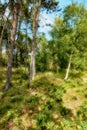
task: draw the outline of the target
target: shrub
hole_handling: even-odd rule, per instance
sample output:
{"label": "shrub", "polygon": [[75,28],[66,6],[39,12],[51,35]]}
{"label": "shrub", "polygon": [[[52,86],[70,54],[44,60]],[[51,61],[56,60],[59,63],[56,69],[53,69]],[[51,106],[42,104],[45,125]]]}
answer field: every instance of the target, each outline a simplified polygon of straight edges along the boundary
{"label": "shrub", "polygon": [[29,102],[29,107],[30,109],[34,109],[38,101],[39,101],[37,96],[31,96],[29,99],[28,104]]}
{"label": "shrub", "polygon": [[49,93],[49,96],[55,98],[56,102],[61,102],[62,101],[62,97],[65,92],[65,89],[63,88],[58,88],[55,87],[51,88],[51,89]]}
{"label": "shrub", "polygon": [[4,104],[5,105],[0,106],[0,115],[4,114],[6,112],[10,109],[11,109],[11,104],[8,102]]}
{"label": "shrub", "polygon": [[3,128],[8,120],[12,119],[13,118],[14,112],[15,111],[11,110],[7,112],[3,117],[1,122],[0,123],[2,127]]}
{"label": "shrub", "polygon": [[43,105],[43,108],[42,106],[43,110],[52,110],[54,107],[55,106],[55,102],[50,100],[46,100],[48,101]]}
{"label": "shrub", "polygon": [[84,103],[77,112],[77,116],[82,120],[87,120],[87,102],[84,102]]}
{"label": "shrub", "polygon": [[45,111],[42,113],[40,113],[36,115],[37,123],[38,128],[41,130],[45,130],[47,127],[47,122],[52,120],[53,118],[53,117],[50,112]]}
{"label": "shrub", "polygon": [[22,100],[22,97],[18,95],[14,96],[10,98],[10,102],[17,102]]}
{"label": "shrub", "polygon": [[69,115],[71,112],[71,110],[61,105],[60,107],[59,105],[59,110],[61,115],[64,116]]}

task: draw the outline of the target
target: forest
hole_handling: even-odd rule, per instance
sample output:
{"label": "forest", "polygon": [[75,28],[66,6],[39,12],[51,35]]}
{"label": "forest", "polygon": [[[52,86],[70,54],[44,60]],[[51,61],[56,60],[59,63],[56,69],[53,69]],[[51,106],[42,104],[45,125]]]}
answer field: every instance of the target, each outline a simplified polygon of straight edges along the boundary
{"label": "forest", "polygon": [[65,6],[61,7],[60,0],[0,0],[0,130],[87,130],[87,9],[85,5],[71,0],[71,4],[66,4],[66,0],[62,0],[65,2]]}

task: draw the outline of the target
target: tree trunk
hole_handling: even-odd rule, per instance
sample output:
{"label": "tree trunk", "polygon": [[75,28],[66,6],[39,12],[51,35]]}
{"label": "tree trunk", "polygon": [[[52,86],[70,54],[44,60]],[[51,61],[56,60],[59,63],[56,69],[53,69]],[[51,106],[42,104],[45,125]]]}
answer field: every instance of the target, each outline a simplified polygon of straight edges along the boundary
{"label": "tree trunk", "polygon": [[35,71],[36,73],[35,64],[36,57],[35,59],[36,55],[36,36],[38,23],[40,10],[41,4],[41,0],[38,1],[38,7],[36,6],[36,2],[37,1],[33,0],[33,14],[32,12],[33,15],[32,22],[33,20],[32,25],[32,32],[33,36],[32,43],[32,49],[30,63],[30,80],[29,78],[30,82],[30,86],[35,77]]}
{"label": "tree trunk", "polygon": [[64,80],[67,80],[69,75],[70,70],[71,62],[72,55],[70,55],[70,57],[68,65],[66,72],[66,74]]}
{"label": "tree trunk", "polygon": [[16,33],[17,28],[18,18],[20,6],[20,0],[17,0],[17,3],[15,3],[14,10],[13,18],[12,29],[10,40],[9,48],[9,52],[8,63],[7,73],[7,77],[5,86],[5,90],[8,90],[10,84],[12,73],[12,68],[13,56],[13,52],[14,44]]}
{"label": "tree trunk", "polygon": [[36,72],[35,67],[35,61],[36,51],[36,47],[34,45],[36,45],[34,43],[36,42],[33,42],[34,46],[33,44],[32,47],[31,59],[30,64],[30,84],[32,83],[32,79],[33,81],[35,76],[35,70]]}

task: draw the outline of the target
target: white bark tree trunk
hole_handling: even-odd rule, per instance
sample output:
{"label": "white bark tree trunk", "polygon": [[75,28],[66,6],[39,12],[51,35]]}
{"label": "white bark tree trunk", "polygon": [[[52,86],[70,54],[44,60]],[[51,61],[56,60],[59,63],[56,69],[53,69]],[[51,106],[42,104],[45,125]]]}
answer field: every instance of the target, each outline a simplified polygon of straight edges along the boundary
{"label": "white bark tree trunk", "polygon": [[33,35],[32,44],[32,50],[30,62],[30,76],[29,81],[30,79],[30,86],[35,77],[36,68],[35,68],[36,54],[36,37],[38,25],[39,16],[40,12],[41,2],[43,0],[39,0],[38,3],[38,7],[36,6],[36,2],[37,1],[33,0],[33,14],[32,12],[33,16],[32,21],[33,21],[32,24],[32,31]]}
{"label": "white bark tree trunk", "polygon": [[71,61],[72,55],[70,55],[70,57],[68,65],[66,72],[66,74],[64,80],[67,80],[69,75],[71,65]]}

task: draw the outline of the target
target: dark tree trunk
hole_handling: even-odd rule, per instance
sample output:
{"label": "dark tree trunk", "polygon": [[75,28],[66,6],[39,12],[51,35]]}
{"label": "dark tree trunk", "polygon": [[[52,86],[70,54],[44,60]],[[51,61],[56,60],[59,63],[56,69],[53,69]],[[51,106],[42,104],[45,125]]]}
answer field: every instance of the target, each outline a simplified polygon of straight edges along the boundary
{"label": "dark tree trunk", "polygon": [[17,0],[17,3],[15,3],[14,10],[13,18],[12,29],[10,40],[9,49],[8,63],[7,73],[7,77],[5,86],[5,90],[7,90],[9,87],[12,74],[12,68],[13,56],[13,52],[15,37],[17,28],[18,18],[20,6],[20,0]]}

